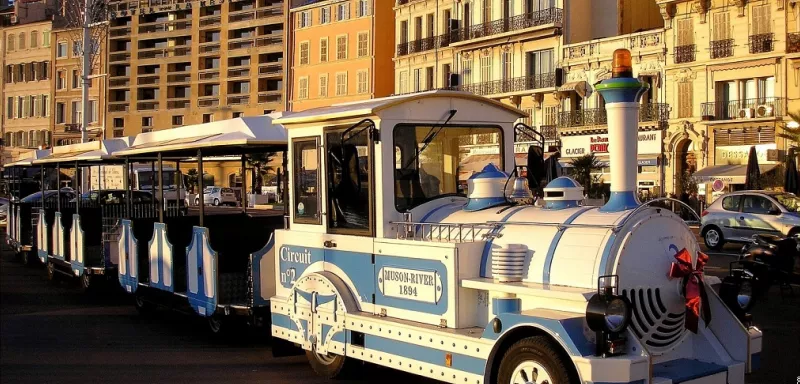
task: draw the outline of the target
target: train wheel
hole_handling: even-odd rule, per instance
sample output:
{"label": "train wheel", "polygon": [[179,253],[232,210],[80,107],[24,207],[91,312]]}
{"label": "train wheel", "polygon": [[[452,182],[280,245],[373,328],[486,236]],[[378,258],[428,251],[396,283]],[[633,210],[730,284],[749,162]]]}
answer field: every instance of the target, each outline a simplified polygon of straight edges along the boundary
{"label": "train wheel", "polygon": [[349,359],[344,356],[332,354],[320,354],[313,351],[306,351],[306,356],[312,368],[318,375],[328,379],[335,379],[347,377],[351,371],[354,363],[353,359]]}
{"label": "train wheel", "polygon": [[145,300],[145,295],[139,288],[135,294],[134,304],[137,310],[141,315],[145,315],[149,314],[153,312],[153,304]]}
{"label": "train wheel", "polygon": [[53,263],[49,262],[48,262],[46,267],[47,279],[49,281],[54,281],[56,277],[55,267]]}
{"label": "train wheel", "polygon": [[23,265],[30,266],[33,264],[33,259],[30,254],[30,252],[22,252],[21,255],[21,260]]}
{"label": "train wheel", "polygon": [[206,319],[209,332],[214,336],[221,335],[225,332],[227,328],[225,325],[225,319],[218,315],[212,315]]}
{"label": "train wheel", "polygon": [[567,384],[575,382],[571,377],[567,364],[549,340],[542,336],[536,336],[523,339],[512,345],[506,352],[501,361],[498,373],[498,383],[505,384],[530,383],[545,384]]}

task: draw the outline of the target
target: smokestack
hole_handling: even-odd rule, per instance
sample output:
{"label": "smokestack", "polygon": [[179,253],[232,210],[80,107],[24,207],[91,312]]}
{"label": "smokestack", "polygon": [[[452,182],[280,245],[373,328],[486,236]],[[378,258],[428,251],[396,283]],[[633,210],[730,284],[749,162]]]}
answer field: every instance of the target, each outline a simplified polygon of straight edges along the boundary
{"label": "smokestack", "polygon": [[604,97],[608,123],[610,166],[612,170],[611,191],[610,200],[599,210],[603,212],[617,212],[635,208],[640,205],[637,194],[637,164],[639,103],[641,96],[650,86],[632,77],[631,53],[625,49],[618,49],[613,53],[612,78],[601,82],[594,88]]}

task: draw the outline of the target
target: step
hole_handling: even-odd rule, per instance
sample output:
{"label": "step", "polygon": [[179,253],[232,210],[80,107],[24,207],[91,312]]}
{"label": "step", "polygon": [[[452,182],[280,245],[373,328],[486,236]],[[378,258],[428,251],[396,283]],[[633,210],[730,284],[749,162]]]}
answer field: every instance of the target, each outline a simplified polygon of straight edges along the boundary
{"label": "step", "polygon": [[715,375],[722,374],[723,382],[727,376],[727,367],[722,365],[691,359],[682,358],[653,365],[653,377],[670,379],[672,384],[687,383],[699,379]]}

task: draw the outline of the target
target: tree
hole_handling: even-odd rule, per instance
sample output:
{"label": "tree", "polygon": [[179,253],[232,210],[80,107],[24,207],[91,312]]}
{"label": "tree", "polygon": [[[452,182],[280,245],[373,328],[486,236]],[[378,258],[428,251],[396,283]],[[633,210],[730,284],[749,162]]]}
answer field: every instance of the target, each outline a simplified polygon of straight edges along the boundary
{"label": "tree", "polygon": [[256,179],[250,184],[254,191],[259,191],[264,184],[265,178],[269,171],[274,171],[273,167],[270,164],[276,154],[275,152],[265,152],[261,153],[256,153],[247,155],[247,163],[254,168],[253,178]]}
{"label": "tree", "polygon": [[585,193],[590,196],[593,196],[593,188],[594,184],[591,173],[595,170],[603,168],[603,164],[599,162],[594,154],[591,153],[572,160],[572,166],[569,170],[570,176],[580,183],[584,188]]}
{"label": "tree", "polygon": [[785,139],[790,141],[796,146],[800,146],[800,111],[797,111],[788,113],[789,116],[793,122],[797,124],[793,127],[789,126],[789,124],[785,124],[783,128],[783,132],[778,133],[778,136]]}
{"label": "tree", "polygon": [[193,168],[189,170],[188,171],[185,178],[186,179],[187,189],[188,187],[190,193],[195,193],[195,191],[198,181],[198,170]]}

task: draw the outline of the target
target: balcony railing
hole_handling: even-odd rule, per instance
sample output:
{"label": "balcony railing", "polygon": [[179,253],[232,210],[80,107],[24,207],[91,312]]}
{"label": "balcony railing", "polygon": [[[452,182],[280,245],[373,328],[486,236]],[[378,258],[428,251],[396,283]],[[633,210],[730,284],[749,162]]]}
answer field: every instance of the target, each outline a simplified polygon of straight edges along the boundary
{"label": "balcony railing", "polygon": [[[559,113],[558,120],[558,126],[563,128],[588,126],[597,125],[607,125],[607,119],[606,108],[594,108],[592,109],[586,109],[575,111],[564,111]],[[668,120],[670,109],[669,104],[663,103],[650,103],[648,104],[641,104],[639,112],[639,122],[664,122]]]}
{"label": "balcony railing", "polygon": [[129,102],[127,101],[120,101],[116,102],[110,101],[108,107],[109,112],[125,112],[129,111]]}
{"label": "balcony railing", "polygon": [[787,42],[786,44],[787,48],[787,53],[800,53],[800,32],[796,32],[794,33],[787,33]]}
{"label": "balcony railing", "polygon": [[397,47],[397,56],[401,56],[430,50],[445,47],[449,45],[451,40],[451,33],[439,35],[416,40],[410,42],[398,44]]}
{"label": "balcony railing", "polygon": [[753,35],[749,36],[749,49],[750,53],[762,53],[769,52],[773,51],[774,47],[773,41],[774,41],[774,33],[768,33],[764,34]]}
{"label": "balcony railing", "polygon": [[190,82],[191,80],[191,74],[187,73],[182,73],[178,74],[169,74],[167,78],[167,82],[170,83],[179,83]]}
{"label": "balcony railing", "polygon": [[256,46],[261,47],[273,45],[281,45],[283,41],[283,34],[273,34],[275,35],[263,36],[256,38]]}
{"label": "balcony railing", "polygon": [[242,105],[249,104],[249,95],[232,95],[227,97],[227,104],[230,105]]}
{"label": "balcony railing", "polygon": [[259,65],[259,76],[272,76],[281,75],[283,72],[283,68],[282,63],[266,63]]}
{"label": "balcony railing", "polygon": [[119,78],[113,77],[109,79],[109,87],[114,88],[122,87],[126,87],[130,85],[130,78],[128,77],[123,77]]}
{"label": "balcony railing", "polygon": [[154,110],[158,109],[159,105],[159,103],[157,102],[149,101],[147,102],[138,102],[137,105],[137,110],[141,111],[144,110]]}
{"label": "balcony railing", "polygon": [[267,91],[259,92],[258,97],[258,103],[277,103],[281,102],[281,91],[277,90],[275,91]]}
{"label": "balcony railing", "polygon": [[209,16],[201,17],[199,21],[199,24],[200,28],[210,27],[217,26],[221,24],[221,16],[217,15],[213,15],[215,16]]}
{"label": "balcony railing", "polygon": [[123,62],[130,61],[131,57],[131,55],[128,51],[123,53],[113,53],[109,55],[109,61],[112,62]]}
{"label": "balcony railing", "polygon": [[711,58],[714,59],[729,57],[733,56],[734,39],[725,39],[727,40],[711,41],[710,44]]}
{"label": "balcony railing", "polygon": [[190,108],[190,100],[187,98],[175,98],[173,99],[168,99],[167,103],[169,109]]}
{"label": "balcony railing", "polygon": [[784,99],[773,97],[760,98],[704,103],[702,105],[702,114],[705,119],[714,120],[731,120],[761,118],[782,117],[784,112]]}
{"label": "balcony railing", "polygon": [[198,106],[201,107],[211,107],[218,106],[219,104],[219,98],[215,96],[207,96],[200,98],[198,101]]}
{"label": "balcony railing", "polygon": [[592,40],[578,43],[570,44],[563,47],[563,57],[565,61],[578,60],[590,60],[600,59],[609,56],[616,50],[621,48],[628,49],[634,57],[643,56],[649,54],[660,54],[663,48],[664,35],[662,30],[655,30],[635,33],[621,36],[617,36]]}
{"label": "balcony railing", "polygon": [[462,85],[454,88],[458,90],[469,92],[482,96],[524,91],[545,88],[550,88],[555,87],[556,81],[555,73],[548,73],[544,74],[540,74],[501,80]]}
{"label": "balcony railing", "polygon": [[[157,84],[159,81],[159,76],[157,75],[141,75],[142,77],[137,78],[137,83],[138,85],[142,85]],[[149,77],[144,77],[144,76],[148,76]]]}
{"label": "balcony railing", "polygon": [[676,64],[693,62],[697,59],[695,57],[696,53],[696,46],[693,44],[689,45],[677,46],[675,48],[674,60]]}
{"label": "balcony railing", "polygon": [[479,38],[515,31],[552,24],[560,24],[563,19],[563,10],[559,8],[550,8],[524,14],[467,27],[461,28],[453,32],[453,36],[451,36],[451,42],[464,41]]}
{"label": "balcony railing", "polygon": [[228,49],[231,50],[251,48],[255,46],[255,39],[253,36],[248,38],[232,39],[228,44]]}
{"label": "balcony railing", "polygon": [[250,69],[248,68],[235,68],[231,69],[228,69],[228,70],[227,74],[229,78],[233,78],[248,77],[250,74]]}
{"label": "balcony railing", "polygon": [[210,42],[200,43],[199,50],[201,54],[206,54],[210,53],[219,52],[220,50],[220,42],[218,41],[214,41]]}
{"label": "balcony railing", "polygon": [[109,32],[110,37],[114,38],[115,37],[119,37],[126,36],[130,35],[131,31],[131,26],[126,26],[128,27],[111,28]]}
{"label": "balcony railing", "polygon": [[190,34],[191,25],[191,21],[181,20],[175,20],[171,21],[159,23],[140,25],[138,30],[139,34],[148,33],[168,32],[175,31],[179,31],[183,30]]}
{"label": "balcony railing", "polygon": [[215,69],[211,70],[207,70],[206,72],[200,72],[198,75],[198,79],[202,81],[214,80],[219,78],[219,69]]}

